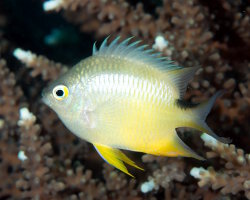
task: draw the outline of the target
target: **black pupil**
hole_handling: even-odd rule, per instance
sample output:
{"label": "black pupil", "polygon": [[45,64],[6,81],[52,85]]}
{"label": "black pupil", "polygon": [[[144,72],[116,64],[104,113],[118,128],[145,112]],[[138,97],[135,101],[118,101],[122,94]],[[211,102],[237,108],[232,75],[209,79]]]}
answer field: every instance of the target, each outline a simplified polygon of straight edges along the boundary
{"label": "black pupil", "polygon": [[56,92],[56,95],[59,97],[63,97],[64,93],[64,91],[60,89],[61,90],[57,90]]}

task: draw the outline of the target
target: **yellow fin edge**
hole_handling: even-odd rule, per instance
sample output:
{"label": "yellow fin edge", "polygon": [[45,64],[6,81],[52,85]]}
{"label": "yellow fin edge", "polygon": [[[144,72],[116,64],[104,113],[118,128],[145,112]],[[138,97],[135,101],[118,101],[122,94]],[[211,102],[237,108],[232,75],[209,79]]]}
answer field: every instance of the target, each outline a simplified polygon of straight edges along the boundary
{"label": "yellow fin edge", "polygon": [[169,136],[161,141],[161,142],[156,145],[154,149],[153,147],[152,150],[145,152],[153,155],[162,156],[175,157],[179,156],[190,157],[200,160],[205,160],[205,159],[197,154],[180,139],[177,134],[175,130],[172,134],[169,134]]}
{"label": "yellow fin edge", "polygon": [[125,173],[134,178],[134,176],[128,172],[128,171],[124,163],[126,163],[136,168],[144,171],[145,170],[141,168],[134,163],[136,162],[134,162],[123,153],[120,150],[112,148],[111,147],[98,144],[93,144],[97,151],[104,160],[113,166]]}

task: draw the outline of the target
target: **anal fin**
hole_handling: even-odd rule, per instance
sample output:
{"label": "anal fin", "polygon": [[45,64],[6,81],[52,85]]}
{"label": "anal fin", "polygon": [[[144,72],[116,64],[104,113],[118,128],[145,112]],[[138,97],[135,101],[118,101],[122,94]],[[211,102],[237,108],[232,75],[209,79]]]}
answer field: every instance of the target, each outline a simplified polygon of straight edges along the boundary
{"label": "anal fin", "polygon": [[205,160],[205,159],[197,154],[180,139],[177,134],[175,130],[174,131],[174,132],[170,134],[169,134],[167,138],[162,140],[160,147],[161,145],[161,147],[154,152],[149,152],[155,155],[166,156],[173,157],[182,156],[187,157],[191,157],[200,160]]}
{"label": "anal fin", "polygon": [[97,151],[104,160],[113,166],[125,173],[133,177],[134,177],[133,175],[129,173],[125,165],[123,164],[125,163],[134,167],[141,170],[145,170],[138,166],[130,159],[123,153],[120,150],[116,149],[106,146],[98,144],[93,144]]}

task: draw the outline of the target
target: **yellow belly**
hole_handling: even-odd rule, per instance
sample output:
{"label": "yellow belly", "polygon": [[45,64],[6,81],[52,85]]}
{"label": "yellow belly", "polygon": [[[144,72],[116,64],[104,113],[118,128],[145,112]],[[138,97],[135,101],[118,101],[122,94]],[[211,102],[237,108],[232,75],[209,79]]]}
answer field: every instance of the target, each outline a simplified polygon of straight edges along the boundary
{"label": "yellow belly", "polygon": [[99,136],[102,135],[104,141],[100,141],[100,143],[117,148],[148,153],[158,152],[158,149],[161,149],[165,147],[170,134],[173,134],[177,124],[178,124],[178,112],[172,108],[165,105],[158,106],[150,103],[140,102],[138,100],[130,101],[132,100],[126,102],[110,103],[110,106],[112,106],[112,111],[107,108],[102,109],[98,115],[100,119],[100,131]]}

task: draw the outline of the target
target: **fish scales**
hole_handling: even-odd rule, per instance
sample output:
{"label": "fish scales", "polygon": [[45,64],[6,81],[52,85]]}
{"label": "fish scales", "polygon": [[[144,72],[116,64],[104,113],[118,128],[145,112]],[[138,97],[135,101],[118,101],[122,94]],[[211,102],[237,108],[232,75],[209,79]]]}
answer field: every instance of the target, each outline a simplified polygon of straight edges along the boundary
{"label": "fish scales", "polygon": [[[125,74],[122,69],[127,67],[120,64],[122,63],[118,61],[120,69],[119,71],[118,68],[115,64],[111,65],[115,68],[113,69],[110,67],[104,74],[105,66],[105,60],[103,60],[100,68],[102,67],[100,75],[97,71],[91,72],[93,77],[88,83],[88,87],[86,90],[94,96],[94,98],[98,97],[99,101],[103,101],[115,99],[118,97],[122,101],[117,103],[114,105],[120,106],[124,101],[127,106],[120,113],[125,119],[118,119],[125,122],[125,126],[131,127],[129,126],[135,122],[131,121],[125,120],[126,116],[136,116],[137,121],[142,120],[134,126],[135,132],[138,134],[131,134],[134,135],[141,135],[137,132],[141,133],[149,132],[152,134],[157,134],[155,129],[160,128],[152,126],[153,121],[158,121],[156,116],[156,120],[154,120],[155,113],[165,115],[166,111],[171,112],[166,109],[166,107],[169,102],[171,94],[171,89],[167,85],[164,80],[160,80],[154,79],[146,74],[141,74],[141,68],[144,66],[135,66],[135,63],[131,68],[131,75]],[[108,65],[113,58],[107,58],[106,62]],[[124,135],[116,132],[116,144],[119,135]],[[139,110],[135,113],[129,113],[129,108],[134,111]],[[152,114],[149,116],[145,116],[146,110]],[[129,61],[123,64],[126,65],[133,65]],[[124,127],[123,130],[127,132],[127,128]],[[150,74],[150,68],[146,71]],[[141,138],[147,134],[142,134]],[[155,76],[159,77],[160,73]],[[139,107],[137,105],[145,105]],[[116,84],[112,84],[116,81]],[[158,101],[154,101],[155,98]],[[163,124],[169,124],[168,122]],[[117,62],[115,59],[114,62]],[[96,103],[100,104],[101,102]],[[163,131],[166,132],[166,129]],[[92,74],[96,73],[96,75]],[[151,125],[151,127],[147,126]]]}
{"label": "fish scales", "polygon": [[[167,85],[165,80],[158,80],[147,75],[147,73],[152,73],[149,68],[146,73],[142,74],[144,66],[137,65],[131,62],[126,62],[122,66],[121,61],[117,61],[115,58],[113,63],[120,63],[118,64],[112,64],[113,67],[105,67],[112,63],[112,58],[107,58],[102,60],[100,67],[100,71],[95,69],[99,67],[95,64],[94,72],[88,71],[92,77],[88,82],[88,86],[84,89],[94,97],[100,101],[95,104],[101,104],[106,101],[115,101],[115,106],[119,106],[113,110],[119,110],[119,115],[121,115],[123,119],[117,118],[124,123],[119,125],[119,122],[114,122],[118,125],[116,130],[112,130],[113,134],[108,133],[104,138],[112,143],[107,145],[118,146],[121,148],[130,148],[131,150],[140,151],[144,146],[139,149],[137,139],[133,137],[142,138],[143,141],[147,141],[148,134],[156,134],[162,131],[158,129],[162,127],[165,134],[166,130],[166,127],[169,123],[158,123],[158,116],[165,115],[166,112],[172,112],[167,107],[170,103],[171,89]],[[135,143],[128,146],[128,144],[123,145],[124,141],[123,136],[127,131]],[[128,65],[132,67],[124,72],[125,65]],[[112,144],[114,133],[116,135],[115,140],[116,144]],[[160,73],[158,72],[155,77],[159,77]],[[169,121],[166,116],[166,122]],[[154,98],[158,100],[154,102]],[[123,109],[119,108],[121,105]],[[128,74],[129,71],[132,75]],[[148,115],[144,114],[148,112]],[[166,124],[166,126],[161,125]],[[119,136],[121,137],[119,141]]]}
{"label": "fish scales", "polygon": [[175,65],[156,54],[152,54],[151,51],[144,50],[144,46],[137,47],[138,42],[129,44],[130,38],[118,44],[119,38],[117,38],[108,46],[106,38],[98,51],[94,44],[93,51],[93,55],[85,59],[79,63],[57,80],[49,85],[43,92],[43,101],[54,110],[69,130],[79,137],[93,144],[96,149],[103,159],[112,165],[131,176],[124,164],[124,163],[140,169],[137,165],[124,154],[119,149],[141,152],[163,156],[181,156],[192,157],[198,159],[204,159],[194,152],[179,139],[175,129],[179,127],[187,127],[194,128],[207,133],[222,142],[228,142],[228,140],[217,136],[206,124],[205,120],[215,101],[223,92],[218,92],[207,101],[197,106],[184,107],[187,105],[183,99],[187,85],[197,69],[196,67],[188,68],[183,68]]}

